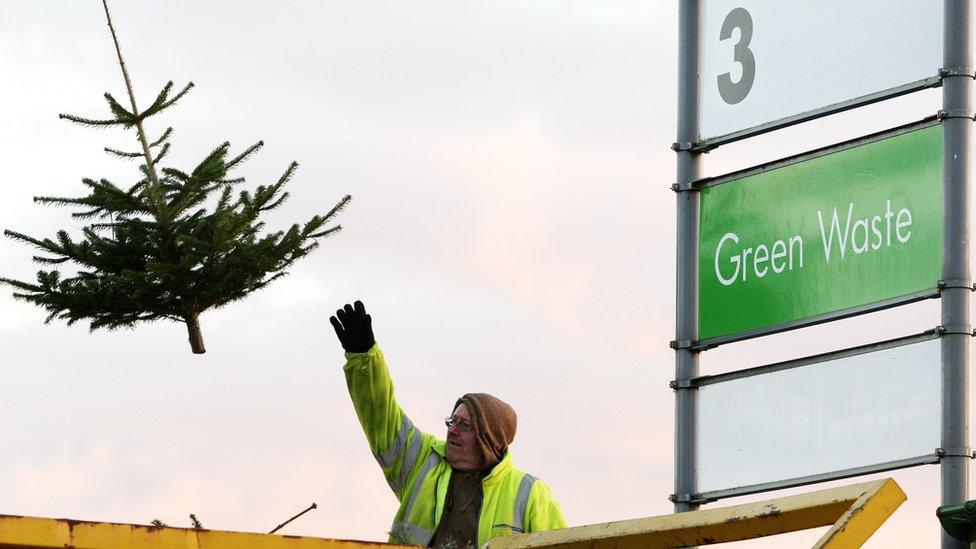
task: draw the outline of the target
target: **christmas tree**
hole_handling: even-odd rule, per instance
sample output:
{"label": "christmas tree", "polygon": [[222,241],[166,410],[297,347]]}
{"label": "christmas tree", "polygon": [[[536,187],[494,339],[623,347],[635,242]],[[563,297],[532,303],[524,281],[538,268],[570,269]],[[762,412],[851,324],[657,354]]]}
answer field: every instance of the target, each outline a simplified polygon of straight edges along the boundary
{"label": "christmas tree", "polygon": [[38,203],[78,208],[71,217],[90,221],[75,240],[63,229],[53,238],[36,238],[8,229],[4,235],[39,248],[44,253],[33,258],[40,264],[76,264],[76,274],[63,276],[58,270],[39,270],[36,284],[2,277],[0,281],[16,288],[14,297],[38,305],[50,312],[45,322],[58,318],[71,323],[89,319],[91,329],[130,327],[138,323],[165,319],[186,323],[192,352],[199,354],[206,352],[198,318],[204,311],[236,301],[284,276],[291,265],[317,247],[319,239],[342,229],[331,222],[352,198],[347,195],[326,213],[283,231],[265,232],[261,215],[281,206],[290,195],[283,190],[298,166],[293,162],[276,182],[249,190],[237,190],[245,181],[229,174],[264,144],[260,142],[233,156],[229,142],[219,145],[189,172],[159,164],[169,152],[172,127],[150,142],[143,121],[170,108],[194,86],[191,82],[174,95],[172,82],[165,85],[149,108],[139,111],[107,5],[102,1],[128,94],[129,108],[124,107],[109,92],[104,95],[112,115],[106,119],[94,119],[62,114],[61,118],[89,127],[117,126],[135,132],[142,150],[131,152],[108,148],[104,149],[115,157],[140,160],[138,180],[126,189],[104,179],[82,179],[89,195],[76,198],[39,196],[33,198]]}

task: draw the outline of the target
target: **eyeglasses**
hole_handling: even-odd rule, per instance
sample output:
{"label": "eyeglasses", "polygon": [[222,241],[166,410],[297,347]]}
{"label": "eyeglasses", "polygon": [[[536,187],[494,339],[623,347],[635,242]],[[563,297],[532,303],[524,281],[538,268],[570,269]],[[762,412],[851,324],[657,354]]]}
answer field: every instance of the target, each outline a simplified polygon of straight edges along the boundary
{"label": "eyeglasses", "polygon": [[445,424],[449,429],[454,426],[456,426],[460,432],[469,432],[473,430],[473,426],[469,423],[459,419],[454,416],[449,417],[445,418]]}

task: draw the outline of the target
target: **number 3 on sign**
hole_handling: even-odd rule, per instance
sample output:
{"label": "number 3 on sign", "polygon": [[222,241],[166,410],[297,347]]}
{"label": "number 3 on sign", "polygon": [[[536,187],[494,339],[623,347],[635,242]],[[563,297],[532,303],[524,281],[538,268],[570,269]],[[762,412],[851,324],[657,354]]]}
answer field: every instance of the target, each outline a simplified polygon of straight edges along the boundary
{"label": "number 3 on sign", "polygon": [[754,53],[749,48],[753,33],[753,22],[751,16],[747,10],[740,7],[732,10],[726,17],[721,27],[720,40],[729,40],[732,36],[732,31],[737,28],[741,31],[738,42],[734,44],[733,55],[733,61],[739,63],[742,68],[742,74],[737,82],[732,82],[731,73],[725,73],[717,76],[718,89],[722,99],[728,104],[733,105],[742,102],[751,90],[755,79],[756,66]]}

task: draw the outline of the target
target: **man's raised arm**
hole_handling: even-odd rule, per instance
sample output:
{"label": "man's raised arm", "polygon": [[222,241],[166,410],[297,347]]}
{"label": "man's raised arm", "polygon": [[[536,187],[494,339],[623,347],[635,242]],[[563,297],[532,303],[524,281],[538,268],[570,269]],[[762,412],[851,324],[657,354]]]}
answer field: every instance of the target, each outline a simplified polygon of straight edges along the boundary
{"label": "man's raised arm", "polygon": [[393,384],[382,353],[373,336],[370,317],[361,301],[356,301],[354,305],[347,304],[329,319],[345,351],[346,362],[344,371],[348,389],[356,412],[373,454],[383,471],[388,483],[398,498],[402,499],[411,470],[417,467],[424,446],[422,433],[415,428],[398,404],[394,396]]}

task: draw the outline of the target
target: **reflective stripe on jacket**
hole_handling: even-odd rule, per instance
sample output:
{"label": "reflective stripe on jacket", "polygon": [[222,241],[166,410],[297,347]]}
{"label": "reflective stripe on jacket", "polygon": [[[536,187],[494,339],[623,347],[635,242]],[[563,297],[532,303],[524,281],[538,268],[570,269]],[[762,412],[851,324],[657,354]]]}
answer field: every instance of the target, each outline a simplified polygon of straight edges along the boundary
{"label": "reflective stripe on jacket", "polygon": [[[375,344],[367,353],[346,353],[345,375],[351,398],[371,449],[400,505],[390,531],[389,542],[426,546],[430,543],[442,515],[452,469],[446,460],[445,441],[416,428],[395,400],[392,382],[381,349]],[[478,527],[478,547],[492,538],[523,532],[533,532],[566,527],[560,508],[546,484],[514,466],[509,451],[483,480],[483,498]]]}

